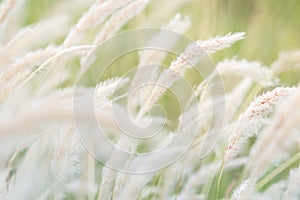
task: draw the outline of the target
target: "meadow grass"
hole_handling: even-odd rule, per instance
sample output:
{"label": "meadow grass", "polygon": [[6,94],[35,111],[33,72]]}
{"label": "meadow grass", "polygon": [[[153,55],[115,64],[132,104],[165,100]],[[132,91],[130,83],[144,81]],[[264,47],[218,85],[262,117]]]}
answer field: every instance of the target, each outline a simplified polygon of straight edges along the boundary
{"label": "meadow grass", "polygon": [[[300,169],[299,164],[300,74],[300,43],[299,30],[300,5],[297,0],[285,1],[229,1],[215,0],[209,1],[129,0],[1,0],[0,12],[0,199],[192,199],[300,199]],[[143,48],[136,48],[141,43]]]}

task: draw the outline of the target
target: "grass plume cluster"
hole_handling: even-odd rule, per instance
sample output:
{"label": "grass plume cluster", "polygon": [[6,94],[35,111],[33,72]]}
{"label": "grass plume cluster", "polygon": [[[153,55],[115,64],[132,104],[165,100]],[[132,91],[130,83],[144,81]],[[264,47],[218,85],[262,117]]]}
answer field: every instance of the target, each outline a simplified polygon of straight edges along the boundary
{"label": "grass plume cluster", "polygon": [[[197,1],[116,0],[68,0],[38,1],[47,3],[47,9],[37,6],[38,12],[34,12],[33,0],[2,0],[0,7],[0,199],[6,200],[15,199],[123,199],[176,199],[180,200],[205,199],[299,199],[300,175],[300,75],[300,50],[277,52],[278,58],[271,55],[263,61],[251,60],[256,48],[264,53],[263,45],[275,43],[264,38],[266,44],[254,47],[247,38],[253,38],[253,24],[248,30],[210,31],[211,24],[204,26],[208,13],[196,14],[194,5],[206,7]],[[195,40],[185,45],[178,54],[160,49],[139,49],[126,55],[118,55],[120,60],[112,62],[107,70],[101,69],[101,59],[113,52],[115,48],[126,48],[127,44],[139,41],[124,41],[117,46],[99,51],[106,42],[122,32],[138,27],[153,26],[192,36]],[[167,38],[162,30],[148,40],[148,44],[161,44],[169,50],[175,48],[181,39],[173,37]],[[210,135],[210,130],[217,130],[213,113],[224,113],[221,128],[216,135]],[[110,149],[97,135],[98,126],[95,122],[100,124],[105,137],[116,148]],[[219,84],[218,80],[222,82],[223,95],[213,95],[212,88]],[[200,37],[193,16],[202,17]],[[216,0],[206,8],[216,8],[217,1],[223,7],[232,5]],[[107,155],[103,163],[91,151]],[[215,141],[213,148],[201,144],[209,140]],[[210,152],[204,159],[198,154],[202,151]],[[257,2],[252,5],[256,10],[263,3]],[[93,113],[88,111],[93,102]],[[140,173],[123,173],[127,170]],[[241,51],[243,58],[235,55]],[[204,35],[214,32],[210,38]],[[99,71],[103,72],[99,79]],[[148,159],[143,158],[149,153]],[[126,153],[120,154],[120,149]],[[121,167],[115,170],[113,166]]]}

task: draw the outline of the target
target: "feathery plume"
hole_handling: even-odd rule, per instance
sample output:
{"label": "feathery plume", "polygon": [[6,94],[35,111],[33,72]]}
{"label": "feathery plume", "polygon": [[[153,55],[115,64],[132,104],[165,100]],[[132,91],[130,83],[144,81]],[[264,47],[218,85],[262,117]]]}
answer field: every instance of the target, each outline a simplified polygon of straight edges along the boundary
{"label": "feathery plume", "polygon": [[[118,195],[121,189],[117,184],[116,176],[118,175],[116,171],[110,168],[106,167],[104,167],[102,171],[102,178],[101,182],[99,186],[99,191],[98,200],[103,199],[107,199],[111,198],[111,195],[116,194]],[[121,149],[128,152],[135,152],[136,148],[136,143],[131,138],[127,138],[127,137],[122,136],[119,140],[116,145],[116,148]],[[120,156],[117,151],[113,150],[109,158],[108,163],[119,163],[122,167],[126,166],[126,164],[130,158],[126,156],[120,157]],[[114,191],[112,190],[114,183],[115,180],[115,186]],[[119,175],[119,181],[121,177],[121,182],[122,180],[122,175]],[[107,192],[107,191],[111,191],[112,192]],[[122,174],[125,176],[127,175]]]}
{"label": "feathery plume", "polygon": [[62,128],[60,132],[58,134],[56,138],[55,144],[53,148],[51,163],[51,170],[54,176],[56,184],[57,183],[62,183],[66,181],[68,181],[73,178],[74,175],[78,174],[78,173],[80,169],[80,154],[81,148],[79,136],[76,133],[74,128],[70,128],[67,130],[63,128]]}
{"label": "feathery plume", "polygon": [[[139,55],[140,59],[139,60],[139,65],[133,79],[131,83],[130,91],[133,91],[137,87],[141,86],[144,83],[150,82],[155,83],[156,78],[157,79],[159,67],[157,65],[166,57],[167,53],[160,50],[146,50],[140,52]],[[188,17],[183,17],[178,13],[172,18],[165,28],[182,33],[186,32],[190,26],[190,21]],[[160,46],[166,49],[171,49],[176,43],[178,38],[172,37],[166,39],[168,36],[164,30],[156,34],[150,41],[148,46],[150,47],[154,44],[160,44]],[[152,86],[151,85],[146,85],[133,96],[132,99],[133,104],[137,106],[143,102],[147,100],[145,99],[151,94],[151,90]]]}
{"label": "feathery plume", "polygon": [[[266,129],[255,143],[251,149],[250,156],[249,165],[247,166],[251,168],[250,174],[253,179],[257,178],[265,171],[267,166],[273,162],[280,160],[280,153],[282,149],[282,146],[289,138],[292,135],[295,125],[299,124],[300,115],[298,111],[299,105],[300,93],[299,88],[293,88],[291,93],[284,103],[280,104],[273,118],[272,122]],[[277,153],[277,157],[274,157],[274,153]]]}
{"label": "feathery plume", "polygon": [[83,36],[84,36],[88,29],[95,27],[99,25],[112,13],[116,10],[126,4],[131,1],[129,0],[110,0],[112,1],[107,1],[103,3],[102,2],[98,2],[91,6],[89,10],[80,18],[78,22],[70,31],[66,37],[64,41],[63,46],[68,47],[78,44]]}
{"label": "feathery plume", "polygon": [[109,97],[117,90],[122,87],[128,82],[129,82],[129,78],[124,78],[114,77],[116,78],[112,78],[100,83],[96,86],[95,94],[95,98],[97,106],[100,107],[104,105],[107,102],[108,98]]}
{"label": "feathery plume", "polygon": [[49,46],[44,49],[41,49],[27,54],[22,58],[17,60],[9,66],[0,74],[0,80],[2,84],[5,82],[9,81],[13,78],[15,78],[15,75],[19,73],[21,70],[30,71],[31,71],[31,68],[42,63],[44,61],[54,55],[59,51],[59,48],[58,48],[54,46]]}
{"label": "feathery plume", "polygon": [[211,54],[228,47],[235,42],[244,38],[245,34],[246,33],[240,32],[232,34],[230,33],[224,36],[219,36],[204,41],[200,40],[197,41],[188,45],[186,49],[171,63],[170,67],[162,72],[159,77],[157,83],[153,88],[151,94],[148,98],[146,102],[143,103],[141,108],[139,112],[139,116],[143,115],[150,110],[150,109],[159,99],[168,88],[177,80],[184,74],[185,70],[189,68],[198,62],[202,59],[207,55]]}
{"label": "feathery plume", "polygon": [[250,180],[246,180],[242,182],[240,186],[236,189],[230,199],[233,200],[244,200],[249,198],[248,194],[253,191],[251,190],[254,190],[254,186],[255,185],[251,184]]}
{"label": "feathery plume", "polygon": [[300,50],[295,50],[297,51],[285,52],[281,53],[276,61],[272,63],[271,68],[274,73],[277,74],[287,71],[295,69],[300,67]]}
{"label": "feathery plume", "polygon": [[101,42],[102,42],[108,38],[121,28],[127,21],[137,14],[147,5],[149,1],[147,0],[138,0],[134,2],[116,12],[104,25],[100,32],[96,37],[93,44],[97,47],[99,46]]}
{"label": "feathery plume", "polygon": [[137,0],[127,6],[126,6],[118,11],[106,22],[101,30],[96,37],[93,43],[93,48],[88,51],[82,58],[81,61],[82,69],[81,74],[86,71],[89,66],[89,62],[87,62],[87,60],[91,60],[90,58],[94,56],[94,53],[101,43],[110,37],[116,32],[129,20],[141,11],[148,4],[148,0]]}
{"label": "feathery plume", "polygon": [[[86,102],[87,98],[89,100],[94,98],[94,89],[85,88],[81,88],[75,94],[71,91],[67,89],[65,93],[62,91],[45,98],[37,98],[16,114],[12,116],[0,116],[0,137],[7,134],[22,133],[31,133],[37,131],[42,125],[45,129],[47,124],[50,126],[52,124],[58,124],[62,122],[73,122],[74,118],[74,108],[72,103],[74,98],[82,99],[81,105],[77,106],[75,110],[83,115],[77,116],[78,120],[89,122],[91,114],[95,114],[97,119],[103,124],[114,127],[113,112],[110,104],[106,104],[99,109],[95,107],[95,113],[90,113],[85,110],[88,102]],[[43,110],[43,112],[39,111]]]}
{"label": "feathery plume", "polygon": [[58,60],[57,59],[67,55],[75,56],[84,54],[87,50],[91,48],[91,46],[87,45],[83,45],[79,46],[74,46],[67,48],[62,48],[61,46],[57,47],[59,48],[59,51],[54,55],[50,57],[41,64],[40,64],[38,68],[28,75],[24,81],[23,80],[22,85],[26,84],[28,82],[36,76],[38,72],[40,72],[47,69],[47,66],[54,63]]}
{"label": "feathery plume", "polygon": [[[229,47],[236,42],[245,38],[245,32],[237,32],[235,33],[229,33],[226,35],[222,36],[218,36],[211,38],[207,40],[198,40],[197,43],[202,49],[201,50],[201,54],[204,50],[205,53],[210,54],[214,53],[223,49]],[[197,49],[196,45],[195,48]]]}
{"label": "feathery plume", "polygon": [[233,133],[230,137],[227,149],[224,156],[224,164],[226,164],[232,159],[237,156],[238,153],[250,137],[256,136],[267,121],[270,114],[272,114],[279,101],[296,90],[295,88],[286,87],[286,88],[282,87],[278,87],[273,90],[266,93],[256,98],[250,105],[244,113],[239,116],[237,127]]}
{"label": "feathery plume", "polygon": [[[19,57],[24,55],[24,53],[29,52],[33,49],[40,48],[52,42],[56,42],[57,39],[65,35],[68,30],[69,26],[70,16],[63,14],[65,15],[60,15],[43,20],[37,24],[24,27],[19,31],[16,34],[1,50],[4,55],[14,57]],[[55,29],[57,31],[51,31]],[[43,35],[43,37],[39,36]]]}
{"label": "feathery plume", "polygon": [[6,0],[3,2],[2,3],[0,7],[0,26],[6,18],[9,13],[13,8],[15,4],[16,0]]}
{"label": "feathery plume", "polygon": [[260,62],[254,61],[248,62],[250,61],[245,60],[225,59],[225,60],[218,63],[216,67],[217,70],[220,75],[237,75],[243,77],[251,78],[251,79],[256,81],[262,85],[266,87],[271,86],[277,84],[279,80],[273,77],[272,72],[270,69],[262,65]]}

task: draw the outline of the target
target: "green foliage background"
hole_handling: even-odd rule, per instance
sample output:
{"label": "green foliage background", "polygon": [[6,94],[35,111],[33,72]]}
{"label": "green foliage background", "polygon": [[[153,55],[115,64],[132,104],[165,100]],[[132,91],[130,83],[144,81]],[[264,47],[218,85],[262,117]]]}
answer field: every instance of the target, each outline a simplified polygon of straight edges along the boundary
{"label": "green foliage background", "polygon": [[[227,50],[217,57],[221,59],[233,55],[237,54],[244,58],[252,60],[254,59],[262,61],[266,64],[270,64],[277,56],[279,51],[286,50],[290,50],[299,48],[300,42],[300,2],[297,0],[280,0],[276,1],[272,0],[250,0],[195,0],[183,1],[177,6],[166,12],[169,9],[160,5],[171,4],[179,4],[171,0],[153,0],[143,13],[140,14],[132,20],[129,26],[133,27],[137,25],[140,26],[146,21],[147,25],[160,26],[165,24],[174,13],[180,12],[187,16],[189,16],[192,22],[192,27],[187,34],[194,39],[210,37],[217,34],[223,34],[228,32],[243,31],[247,32],[247,37],[245,41]],[[28,8],[24,19],[24,23],[29,24],[35,22],[43,16],[45,10],[55,2],[60,0],[26,0],[27,8]],[[155,20],[155,16],[159,16],[159,20]]]}
{"label": "green foliage background", "polygon": [[[262,0],[192,0],[177,1],[167,0],[153,0],[147,8],[133,19],[123,28],[125,29],[146,26],[164,26],[175,13],[179,12],[191,19],[192,26],[186,35],[194,39],[208,38],[215,35],[221,34],[225,34],[229,32],[244,31],[247,33],[247,38],[231,47],[220,52],[213,57],[215,62],[223,59],[232,57],[236,55],[240,58],[244,58],[250,60],[257,60],[266,65],[271,64],[277,57],[280,52],[298,49],[300,45],[300,4],[299,0]],[[47,8],[62,0],[25,0],[27,9],[24,15],[24,24],[31,24],[36,22],[45,15]],[[282,75],[284,80],[287,85],[294,84],[299,77],[296,73],[291,72]],[[74,19],[78,19],[81,13],[74,13]],[[82,8],[83,11],[87,8]]]}

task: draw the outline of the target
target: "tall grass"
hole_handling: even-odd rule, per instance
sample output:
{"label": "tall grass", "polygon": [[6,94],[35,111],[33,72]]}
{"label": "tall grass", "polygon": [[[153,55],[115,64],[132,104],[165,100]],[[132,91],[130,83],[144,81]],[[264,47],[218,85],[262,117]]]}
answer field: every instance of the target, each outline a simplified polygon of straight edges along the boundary
{"label": "tall grass", "polygon": [[[288,8],[300,10],[296,1],[275,3],[268,1],[249,1],[245,7],[237,3],[213,0],[209,3],[200,1],[96,0],[35,1],[2,0],[0,11],[0,199],[273,199],[298,199],[300,178],[299,163],[300,78],[299,73],[300,63],[298,27],[298,21],[294,19],[300,12],[286,12]],[[131,48],[140,42],[147,48]],[[146,35],[152,31],[149,26],[157,27],[155,34]],[[111,58],[107,67],[103,65]],[[266,13],[271,5],[270,13]]]}

